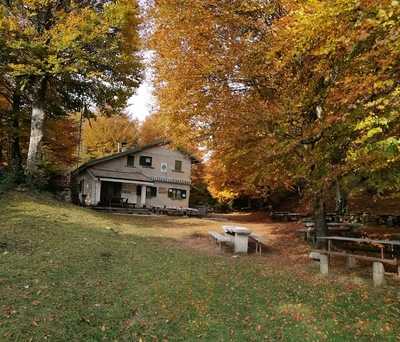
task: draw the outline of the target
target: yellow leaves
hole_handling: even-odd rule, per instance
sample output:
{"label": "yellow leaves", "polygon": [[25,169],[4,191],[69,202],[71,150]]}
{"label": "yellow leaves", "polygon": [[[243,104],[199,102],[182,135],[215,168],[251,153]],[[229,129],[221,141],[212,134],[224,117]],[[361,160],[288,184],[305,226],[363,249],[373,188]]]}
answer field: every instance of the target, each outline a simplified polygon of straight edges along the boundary
{"label": "yellow leaves", "polygon": [[84,146],[87,151],[86,158],[95,157],[100,157],[117,151],[119,143],[125,142],[130,146],[136,145],[138,142],[139,132],[138,127],[138,123],[130,120],[127,116],[122,115],[118,116],[109,117],[101,116],[94,121],[86,122],[84,126],[83,133]]}
{"label": "yellow leaves", "polygon": [[79,12],[73,12],[67,15],[63,15],[55,27],[50,30],[50,34],[54,45],[57,50],[61,50],[71,48],[79,48],[79,40],[86,42],[94,41],[104,34],[106,34],[108,30],[108,26],[102,24],[99,16],[93,9],[87,8],[79,9]]}
{"label": "yellow leaves", "polygon": [[34,9],[38,9],[49,6],[50,5],[55,1],[53,0],[23,0],[23,5],[29,8]]}
{"label": "yellow leaves", "polygon": [[42,70],[37,67],[38,66],[33,65],[21,64],[16,64],[12,63],[8,65],[11,70],[11,73],[16,76],[20,76],[35,75],[37,76],[42,75]]}
{"label": "yellow leaves", "polygon": [[365,139],[368,139],[383,132],[383,129],[380,127],[377,127],[373,128],[367,131],[367,134],[365,135]]}
{"label": "yellow leaves", "polygon": [[386,80],[382,80],[375,82],[373,86],[376,91],[385,90],[383,89],[391,88],[394,84],[394,80],[390,79]]}

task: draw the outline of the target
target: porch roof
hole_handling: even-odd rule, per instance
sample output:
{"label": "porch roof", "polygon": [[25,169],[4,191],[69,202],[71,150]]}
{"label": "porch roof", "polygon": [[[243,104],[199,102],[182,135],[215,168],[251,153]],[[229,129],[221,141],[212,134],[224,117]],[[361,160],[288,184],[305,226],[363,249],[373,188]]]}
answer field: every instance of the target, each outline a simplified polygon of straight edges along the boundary
{"label": "porch roof", "polygon": [[137,182],[140,183],[153,183],[151,179],[143,174],[139,172],[128,172],[108,170],[95,168],[91,168],[90,171],[94,177],[101,179],[104,179],[124,182],[125,181],[131,183]]}

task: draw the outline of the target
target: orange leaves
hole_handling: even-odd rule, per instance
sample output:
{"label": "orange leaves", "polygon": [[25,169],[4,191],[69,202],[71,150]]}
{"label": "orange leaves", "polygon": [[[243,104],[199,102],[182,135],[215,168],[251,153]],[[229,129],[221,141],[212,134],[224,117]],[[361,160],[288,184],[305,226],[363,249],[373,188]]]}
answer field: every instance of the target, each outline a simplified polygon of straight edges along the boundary
{"label": "orange leaves", "polygon": [[118,152],[118,145],[122,143],[126,143],[126,146],[133,146],[139,143],[139,131],[138,122],[132,121],[125,115],[120,115],[111,117],[101,116],[94,120],[87,121],[83,128],[83,144],[86,151],[85,158],[101,157],[102,156],[113,153]]}
{"label": "orange leaves", "polygon": [[[379,97],[391,89],[398,74],[395,64],[400,55],[399,40],[390,37],[400,37],[398,17],[400,10],[390,1],[343,0],[326,2],[312,1],[303,2],[285,1],[265,7],[254,1],[211,2],[185,1],[157,1],[154,10],[155,30],[152,47],[157,51],[156,66],[158,81],[157,91],[160,103],[160,112],[173,132],[181,140],[201,142],[213,152],[210,163],[209,180],[214,192],[224,197],[235,196],[246,191],[254,194],[257,187],[291,186],[297,182],[305,182],[317,188],[337,177],[344,176],[358,167],[347,159],[348,151],[362,133],[355,129],[357,122],[369,115],[368,102],[375,96]],[[384,116],[389,106],[374,107]]]}

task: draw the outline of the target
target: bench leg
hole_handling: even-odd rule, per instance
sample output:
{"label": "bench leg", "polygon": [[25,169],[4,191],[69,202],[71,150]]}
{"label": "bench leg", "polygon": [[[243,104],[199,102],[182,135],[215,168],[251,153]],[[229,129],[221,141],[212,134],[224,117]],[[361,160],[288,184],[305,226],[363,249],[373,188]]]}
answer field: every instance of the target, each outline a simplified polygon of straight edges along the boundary
{"label": "bench leg", "polygon": [[373,262],[373,283],[376,288],[385,284],[384,272],[384,267],[383,263],[379,262]]}
{"label": "bench leg", "polygon": [[329,259],[328,255],[321,254],[320,257],[320,270],[321,274],[326,275],[328,275],[329,271]]}

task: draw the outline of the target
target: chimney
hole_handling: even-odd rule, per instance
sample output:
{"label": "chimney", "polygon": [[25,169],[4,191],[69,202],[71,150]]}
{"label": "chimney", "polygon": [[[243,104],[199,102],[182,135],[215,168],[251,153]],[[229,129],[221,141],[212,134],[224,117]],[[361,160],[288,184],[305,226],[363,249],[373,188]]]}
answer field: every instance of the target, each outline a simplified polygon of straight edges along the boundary
{"label": "chimney", "polygon": [[118,153],[126,151],[128,149],[127,146],[127,142],[118,142],[117,145],[117,151]]}

